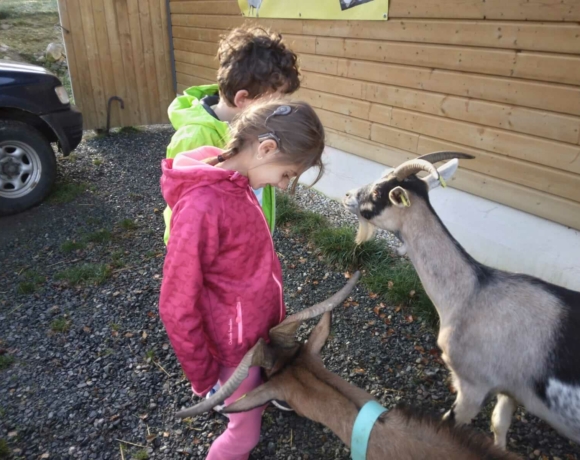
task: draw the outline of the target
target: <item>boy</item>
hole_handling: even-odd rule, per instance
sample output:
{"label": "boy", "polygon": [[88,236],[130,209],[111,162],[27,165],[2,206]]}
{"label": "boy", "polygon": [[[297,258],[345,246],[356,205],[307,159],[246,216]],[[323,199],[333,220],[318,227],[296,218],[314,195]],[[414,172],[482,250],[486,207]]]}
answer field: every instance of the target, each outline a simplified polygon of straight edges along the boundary
{"label": "boy", "polygon": [[[275,97],[295,92],[300,86],[299,73],[296,54],[287,48],[281,36],[255,26],[244,26],[233,30],[221,40],[218,50],[218,57],[220,64],[218,72],[218,84],[193,87],[186,89],[183,96],[179,96],[173,101],[168,110],[170,120],[176,130],[167,149],[167,158],[174,158],[178,153],[209,145],[221,148],[229,141],[228,124],[236,115],[261,97]],[[275,222],[275,191],[270,185],[255,192],[259,200],[271,230],[273,231]],[[167,245],[170,231],[171,210],[168,206],[164,212],[166,229],[164,239]]]}

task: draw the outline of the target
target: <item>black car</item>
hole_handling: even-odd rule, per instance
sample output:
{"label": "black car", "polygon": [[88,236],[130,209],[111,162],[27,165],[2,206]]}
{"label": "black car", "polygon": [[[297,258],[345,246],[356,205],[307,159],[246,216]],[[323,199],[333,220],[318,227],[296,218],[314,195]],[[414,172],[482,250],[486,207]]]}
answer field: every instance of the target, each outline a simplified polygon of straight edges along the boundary
{"label": "black car", "polygon": [[59,79],[49,71],[41,67],[19,62],[0,61],[0,216],[22,211],[39,203],[48,195],[56,177],[56,158],[52,143],[56,143],[59,150],[66,156],[79,144],[82,138],[83,123],[81,114],[70,102],[66,91]]}

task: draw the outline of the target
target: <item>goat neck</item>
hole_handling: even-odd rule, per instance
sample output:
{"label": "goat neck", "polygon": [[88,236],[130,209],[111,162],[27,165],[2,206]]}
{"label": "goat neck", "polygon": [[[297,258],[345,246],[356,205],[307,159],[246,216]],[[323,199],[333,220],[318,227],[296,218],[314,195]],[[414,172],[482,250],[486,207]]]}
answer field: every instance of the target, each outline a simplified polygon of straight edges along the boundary
{"label": "goat neck", "polygon": [[450,234],[438,217],[428,201],[418,197],[413,200],[413,205],[405,210],[405,217],[401,220],[400,237],[428,295],[436,307],[440,316],[442,325],[447,324],[449,320],[461,306],[465,304],[476,288],[478,279],[477,272],[479,265],[470,257]]}
{"label": "goat neck", "polygon": [[[428,416],[416,413],[409,409],[396,408],[380,416],[371,433],[367,455],[367,460],[381,460],[387,458],[402,460],[415,460],[427,458],[437,460],[516,459],[520,457],[499,450],[491,446],[491,442],[482,436],[478,437],[469,432],[435,420]],[[324,367],[319,357],[313,356],[301,356],[291,372],[302,385],[293,385],[294,390],[287,393],[287,401],[299,414],[324,425],[334,432],[346,444],[350,448],[353,427],[357,416],[363,405],[374,398],[363,390],[350,384]]]}

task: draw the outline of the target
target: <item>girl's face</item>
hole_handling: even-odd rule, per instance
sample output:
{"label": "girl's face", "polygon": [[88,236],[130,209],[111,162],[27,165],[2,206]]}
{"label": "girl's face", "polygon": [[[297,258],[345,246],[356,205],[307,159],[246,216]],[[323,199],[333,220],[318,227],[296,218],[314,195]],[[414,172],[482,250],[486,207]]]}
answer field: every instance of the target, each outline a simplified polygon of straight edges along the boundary
{"label": "girl's face", "polygon": [[253,155],[247,171],[247,175],[250,185],[254,189],[262,188],[266,185],[270,185],[283,190],[287,189],[291,180],[301,174],[299,167],[284,160],[278,149],[276,142],[272,140],[267,140],[257,145],[257,152]]}

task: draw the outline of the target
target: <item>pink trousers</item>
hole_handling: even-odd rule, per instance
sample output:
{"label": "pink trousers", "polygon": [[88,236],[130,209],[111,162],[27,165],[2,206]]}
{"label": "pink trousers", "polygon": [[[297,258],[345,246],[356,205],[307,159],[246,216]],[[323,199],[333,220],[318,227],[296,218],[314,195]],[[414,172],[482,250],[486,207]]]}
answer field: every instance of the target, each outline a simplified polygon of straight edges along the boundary
{"label": "pink trousers", "polygon": [[[260,435],[262,414],[265,406],[261,406],[251,411],[233,414],[229,414],[229,422],[225,431],[214,441],[209,450],[206,460],[247,460],[252,449],[258,444]],[[262,383],[259,367],[251,367],[248,376],[232,396],[225,401],[227,406],[234,402],[242,396],[258,386]],[[221,367],[220,371],[219,382],[223,386],[228,379],[234,372],[236,368]]]}

